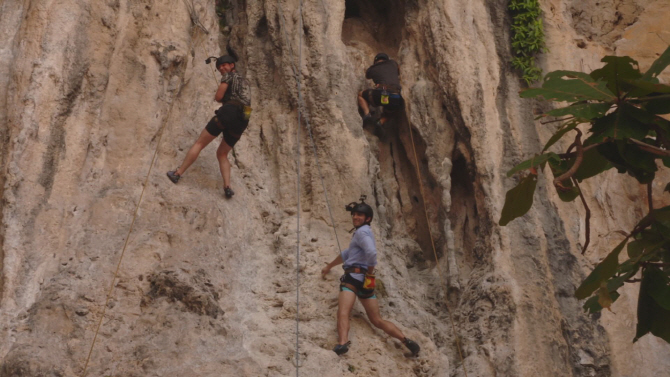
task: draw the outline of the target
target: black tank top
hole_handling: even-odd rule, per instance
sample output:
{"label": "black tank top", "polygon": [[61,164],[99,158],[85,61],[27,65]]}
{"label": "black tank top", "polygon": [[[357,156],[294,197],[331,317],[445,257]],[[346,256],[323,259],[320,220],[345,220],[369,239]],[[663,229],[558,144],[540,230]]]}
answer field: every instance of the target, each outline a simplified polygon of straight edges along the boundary
{"label": "black tank top", "polygon": [[366,79],[372,79],[375,84],[387,85],[388,86],[400,88],[399,75],[399,68],[397,63],[393,60],[384,60],[369,67],[366,72]]}

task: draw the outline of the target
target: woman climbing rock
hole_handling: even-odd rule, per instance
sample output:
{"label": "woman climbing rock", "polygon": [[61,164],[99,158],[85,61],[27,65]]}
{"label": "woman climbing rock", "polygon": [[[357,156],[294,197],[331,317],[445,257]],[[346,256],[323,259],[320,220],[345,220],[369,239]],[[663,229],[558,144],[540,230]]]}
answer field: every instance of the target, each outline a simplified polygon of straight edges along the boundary
{"label": "woman climbing rock", "polygon": [[230,172],[231,166],[228,158],[228,154],[240,138],[242,134],[247,127],[251,110],[250,105],[250,88],[247,80],[235,71],[235,65],[236,59],[229,55],[223,55],[216,60],[216,67],[222,76],[221,81],[215,95],[214,100],[222,104],[201,133],[199,137],[187,153],[181,165],[176,170],[167,172],[168,178],[176,184],[191,164],[195,161],[202,150],[219,135],[224,134],[216,153],[224,183],[224,193],[227,198],[231,198],[235,194],[230,185]]}
{"label": "woman climbing rock", "polygon": [[376,327],[383,330],[389,335],[399,340],[415,355],[419,353],[420,347],[417,343],[405,337],[399,328],[392,323],[381,318],[379,307],[374,291],[375,285],[374,269],[377,263],[375,240],[370,226],[373,216],[373,209],[364,202],[365,197],[363,196],[360,203],[353,202],[346,206],[347,211],[351,212],[353,225],[356,229],[348,248],[343,251],[321,271],[323,278],[335,266],[342,264],[345,273],[340,279],[340,291],[338,301],[337,323],[338,343],[333,350],[336,354],[341,355],[348,351],[350,343],[348,339],[350,324],[350,315],[357,296],[365,309],[369,320]]}

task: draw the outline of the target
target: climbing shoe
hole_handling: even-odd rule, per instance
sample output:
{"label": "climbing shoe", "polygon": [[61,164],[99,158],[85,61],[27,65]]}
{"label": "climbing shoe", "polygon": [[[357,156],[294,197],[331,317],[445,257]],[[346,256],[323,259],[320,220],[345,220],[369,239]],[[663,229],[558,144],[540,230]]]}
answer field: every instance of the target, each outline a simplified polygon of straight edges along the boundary
{"label": "climbing shoe", "polygon": [[374,133],[378,138],[382,139],[385,137],[386,133],[384,126],[384,125],[381,121],[377,121],[374,126]]}
{"label": "climbing shoe", "polygon": [[224,191],[226,198],[232,198],[234,194],[234,192],[230,187],[226,187],[225,186]]}
{"label": "climbing shoe", "polygon": [[176,184],[178,182],[181,177],[181,176],[176,173],[176,169],[175,171],[169,171],[167,172],[167,176],[172,182]]}
{"label": "climbing shoe", "polygon": [[416,356],[419,352],[420,350],[420,346],[415,342],[407,338],[403,339],[403,344],[409,349],[412,354],[412,356]]}
{"label": "climbing shoe", "polygon": [[349,340],[348,342],[342,345],[339,344],[334,347],[333,350],[337,355],[341,355],[347,353],[348,351],[349,346],[351,343]]}

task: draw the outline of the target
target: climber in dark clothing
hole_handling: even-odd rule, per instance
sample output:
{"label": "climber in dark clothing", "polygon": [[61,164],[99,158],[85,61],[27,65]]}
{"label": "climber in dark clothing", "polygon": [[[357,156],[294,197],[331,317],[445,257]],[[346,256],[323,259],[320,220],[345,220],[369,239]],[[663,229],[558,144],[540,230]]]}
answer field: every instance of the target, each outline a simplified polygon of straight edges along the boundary
{"label": "climber in dark clothing", "polygon": [[224,183],[224,193],[227,198],[231,198],[235,194],[230,187],[230,172],[231,166],[227,155],[237,142],[248,125],[249,117],[251,112],[250,103],[250,90],[248,81],[236,72],[235,67],[236,58],[228,55],[219,57],[216,61],[217,70],[221,73],[222,78],[213,100],[223,103],[201,133],[199,137],[187,153],[180,167],[176,170],[167,172],[168,177],[175,185],[184,173],[197,158],[200,152],[204,148],[219,135],[223,133],[223,138],[217,150],[217,157]]}
{"label": "climber in dark clothing", "polygon": [[350,344],[348,340],[349,324],[349,317],[357,296],[358,297],[371,323],[402,342],[410,350],[413,355],[417,355],[421,349],[417,343],[405,337],[399,328],[392,323],[381,318],[379,307],[374,291],[375,285],[374,269],[377,263],[375,240],[370,226],[373,216],[373,209],[363,201],[366,197],[362,196],[360,203],[353,202],[346,206],[347,211],[351,212],[353,225],[356,229],[348,248],[342,251],[335,259],[322,269],[321,273],[323,277],[335,266],[343,264],[345,274],[340,278],[340,291],[338,301],[337,323],[338,343],[333,350],[336,354],[340,355],[347,352]]}
{"label": "climber in dark clothing", "polygon": [[383,126],[391,115],[404,107],[404,102],[401,93],[401,88],[399,80],[400,73],[398,64],[394,60],[390,60],[386,53],[380,53],[375,56],[373,65],[366,70],[366,79],[372,79],[375,85],[374,88],[359,92],[358,97],[358,103],[363,113],[363,119],[364,123],[372,119],[369,108],[370,105],[383,107],[383,111],[381,117],[375,124],[376,132],[383,132]]}

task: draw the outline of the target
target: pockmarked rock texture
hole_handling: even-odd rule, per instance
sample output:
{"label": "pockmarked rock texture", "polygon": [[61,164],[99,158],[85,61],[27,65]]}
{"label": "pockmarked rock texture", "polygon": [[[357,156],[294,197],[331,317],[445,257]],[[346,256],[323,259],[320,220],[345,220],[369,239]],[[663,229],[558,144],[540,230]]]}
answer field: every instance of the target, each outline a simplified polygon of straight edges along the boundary
{"label": "pockmarked rock texture", "polygon": [[[634,180],[610,173],[582,185],[592,202],[592,243],[585,257],[579,253],[584,239],[583,212],[578,206],[560,202],[550,184],[551,177],[541,177],[532,211],[503,228],[496,226],[507,190],[515,184],[505,171],[540,150],[558,125],[533,121],[548,105],[519,98],[520,78],[510,70],[509,21],[505,1],[350,0],[337,1],[238,1],[172,0],[34,1],[6,0],[0,3],[0,186],[2,212],[0,232],[0,376],[81,376],[124,376],[287,376],[298,370],[305,376],[464,376],[449,313],[453,318],[469,376],[664,376],[670,369],[670,345],[648,335],[633,345],[636,293],[632,285],[609,312],[587,316],[572,293],[590,270],[619,240],[616,231],[630,229],[646,209],[635,204],[647,194]],[[603,0],[600,5],[570,0],[542,0],[549,52],[540,58],[543,69],[593,70],[605,54],[632,55],[645,70],[670,41],[665,23],[670,13],[665,0]],[[379,250],[378,293],[382,314],[423,347],[418,358],[406,358],[401,344],[370,325],[360,304],[354,306],[349,354],[335,356],[338,273],[321,278],[320,269],[348,244],[351,221],[342,207],[365,193],[376,211],[373,226]],[[230,155],[235,198],[225,201],[215,153],[218,141],[209,145],[176,186],[164,174],[178,165],[217,107],[212,99],[220,77],[204,59],[225,53],[227,45],[239,54],[238,70],[251,81],[253,109],[250,126]],[[383,141],[362,127],[355,94],[367,86],[363,72],[380,50],[399,62],[407,112],[390,122]],[[670,203],[662,193],[667,175],[654,188],[658,206]],[[298,104],[305,104],[299,133]]]}

